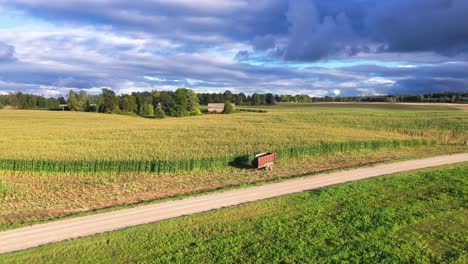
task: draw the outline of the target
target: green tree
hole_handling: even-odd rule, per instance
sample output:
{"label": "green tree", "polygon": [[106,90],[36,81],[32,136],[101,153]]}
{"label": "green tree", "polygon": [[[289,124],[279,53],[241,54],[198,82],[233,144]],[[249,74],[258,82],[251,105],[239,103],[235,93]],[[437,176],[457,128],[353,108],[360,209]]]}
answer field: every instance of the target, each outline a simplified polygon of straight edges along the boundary
{"label": "green tree", "polygon": [[121,99],[120,105],[120,109],[125,112],[136,112],[136,111],[138,108],[137,102],[135,97],[131,95],[124,95]]}
{"label": "green tree", "polygon": [[236,97],[235,95],[234,102],[235,103],[238,105],[240,105],[244,104],[245,100],[246,102],[247,96],[243,93],[239,93]]}
{"label": "green tree", "polygon": [[77,92],[77,99],[79,103],[80,110],[81,110],[85,109],[86,103],[88,100],[88,93],[87,95],[86,91],[81,90],[78,94]]}
{"label": "green tree", "polygon": [[226,101],[224,105],[224,112],[222,113],[226,114],[230,114],[234,112],[234,110],[231,102],[230,101]]}
{"label": "green tree", "polygon": [[140,109],[140,112],[142,116],[147,117],[154,117],[155,114],[153,105],[151,104],[146,104],[142,106],[142,109]]}
{"label": "green tree", "polygon": [[281,102],[292,102],[293,100],[292,101],[292,96],[290,95],[283,95],[279,96],[281,97]]}
{"label": "green tree", "polygon": [[154,112],[154,116],[157,118],[161,118],[161,119],[165,118],[165,113],[162,107],[160,106],[162,105],[158,105],[155,110]]}
{"label": "green tree", "polygon": [[254,93],[252,96],[252,101],[254,105],[265,105],[266,103],[266,95],[264,94],[260,94]]}
{"label": "green tree", "polygon": [[175,106],[176,103],[175,102],[174,93],[172,92],[162,92],[158,98],[159,102],[158,102],[161,106],[163,110],[164,110],[167,115],[171,114],[172,110]]}
{"label": "green tree", "polygon": [[76,92],[71,91],[69,92],[68,101],[68,109],[71,111],[79,111],[81,110],[79,102],[75,93]]}
{"label": "green tree", "polygon": [[103,90],[102,88],[102,93],[99,97],[99,112],[107,113],[111,113],[116,112],[119,110],[119,104],[118,99],[114,91],[104,88]]}
{"label": "green tree", "polygon": [[268,105],[275,105],[276,103],[276,101],[274,95],[270,93],[267,93],[265,96],[265,100]]}
{"label": "green tree", "polygon": [[48,109],[56,109],[60,108],[60,103],[58,99],[56,98],[48,98],[45,100],[45,104],[44,107]]}
{"label": "green tree", "polygon": [[190,112],[188,111],[189,105],[189,99],[188,92],[189,90],[185,88],[180,88],[176,90],[175,95],[175,106],[171,111],[171,115],[176,117],[180,117],[189,116]]}
{"label": "green tree", "polygon": [[187,111],[189,111],[190,115],[200,115],[202,114],[200,108],[199,98],[196,93],[192,90],[188,90],[187,92],[188,100],[188,106]]}
{"label": "green tree", "polygon": [[227,90],[223,93],[224,100],[227,101],[232,101],[232,99],[233,95],[231,91]]}
{"label": "green tree", "polygon": [[307,103],[311,102],[311,100],[310,96],[302,94],[299,94],[294,96],[294,101],[300,103]]}
{"label": "green tree", "polygon": [[32,95],[27,94],[26,96],[25,94],[25,101],[24,108],[27,109],[32,109],[36,108],[36,98]]}
{"label": "green tree", "polygon": [[3,109],[4,108],[3,104],[0,103],[0,109]]}

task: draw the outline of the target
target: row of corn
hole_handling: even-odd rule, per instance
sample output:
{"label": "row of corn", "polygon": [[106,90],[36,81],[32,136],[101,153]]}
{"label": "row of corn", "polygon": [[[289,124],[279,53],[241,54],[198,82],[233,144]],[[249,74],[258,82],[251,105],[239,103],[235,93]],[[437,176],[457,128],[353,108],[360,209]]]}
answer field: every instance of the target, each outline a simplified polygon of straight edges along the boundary
{"label": "row of corn", "polygon": [[[246,153],[241,155],[228,155],[219,157],[205,158],[199,158],[175,160],[32,160],[0,159],[0,170],[9,171],[53,172],[76,173],[117,172],[152,173],[156,174],[185,172],[194,171],[212,171],[224,169],[230,166],[241,167],[245,167],[249,166],[254,157],[254,153]],[[432,141],[420,140],[391,140],[387,141],[361,141],[322,143],[308,146],[274,150],[278,155],[279,159],[284,159],[304,156],[308,156],[341,152],[362,151],[369,151],[387,148],[393,148],[436,144]]]}

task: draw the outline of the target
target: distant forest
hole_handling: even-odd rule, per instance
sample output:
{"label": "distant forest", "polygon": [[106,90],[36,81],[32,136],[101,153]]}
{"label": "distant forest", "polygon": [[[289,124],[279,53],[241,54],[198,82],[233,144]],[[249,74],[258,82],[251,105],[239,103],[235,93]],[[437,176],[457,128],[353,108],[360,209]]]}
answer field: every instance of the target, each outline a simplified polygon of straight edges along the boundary
{"label": "distant forest", "polygon": [[367,96],[337,97],[312,97],[304,94],[292,95],[277,95],[272,93],[247,95],[243,93],[236,94],[229,91],[222,93],[196,93],[191,89],[181,88],[174,91],[135,92],[131,94],[116,95],[111,89],[103,89],[101,95],[90,95],[83,91],[70,91],[67,97],[51,98],[18,92],[4,95],[0,95],[0,108],[7,106],[22,109],[39,109],[62,110],[64,106],[66,110],[109,113],[115,113],[146,116],[151,117],[163,118],[167,115],[177,117],[201,114],[200,105],[206,105],[210,103],[223,103],[230,102],[240,105],[252,106],[273,105],[278,102],[301,103],[326,102],[378,102],[451,103],[468,103],[468,93],[457,93],[453,92],[424,94]]}
{"label": "distant forest", "polygon": [[468,93],[462,93],[450,92],[444,93],[418,94],[385,95],[373,96],[354,96],[342,97],[338,96],[334,97],[312,97],[304,94],[292,95],[274,95],[270,93],[264,94],[260,94],[246,95],[242,93],[236,94],[232,94],[229,90],[224,93],[199,93],[198,96],[201,104],[205,105],[209,103],[219,103],[227,101],[230,101],[239,105],[271,105],[277,102],[302,103],[325,102],[395,102],[436,103],[468,103]]}

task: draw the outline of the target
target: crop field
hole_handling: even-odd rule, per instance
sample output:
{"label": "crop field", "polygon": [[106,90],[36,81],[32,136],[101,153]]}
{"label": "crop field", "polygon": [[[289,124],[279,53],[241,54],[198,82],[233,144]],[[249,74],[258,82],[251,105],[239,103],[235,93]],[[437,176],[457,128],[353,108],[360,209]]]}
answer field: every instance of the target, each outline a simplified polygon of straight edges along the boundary
{"label": "crop field", "polygon": [[264,151],[277,151],[281,158],[356,150],[372,151],[379,148],[390,148],[438,143],[445,144],[461,144],[468,136],[468,114],[461,111],[442,111],[436,105],[433,111],[405,111],[365,109],[357,108],[349,112],[347,108],[317,109],[310,107],[298,107],[281,106],[269,109],[267,113],[254,113],[244,112],[232,115],[209,115],[185,118],[171,118],[164,120],[152,120],[126,116],[64,112],[1,110],[0,115],[0,126],[2,130],[0,137],[0,169],[12,171],[73,172],[92,173],[102,171],[112,172],[177,173],[184,171],[195,171],[223,169],[233,164],[241,165],[256,153]]}
{"label": "crop field", "polygon": [[342,102],[330,103],[282,103],[275,106],[275,108],[336,108],[359,109],[364,109],[387,110],[396,110],[419,111],[452,111],[461,108],[467,105],[461,104],[435,104],[425,103],[427,104],[419,103],[379,103],[381,102],[373,103],[364,102],[360,103],[351,102],[347,103]]}
{"label": "crop field", "polygon": [[468,233],[466,193],[468,189],[468,163],[461,164],[381,177],[248,204],[216,211],[127,229],[86,238],[69,241],[11,254],[0,256],[0,263],[106,263],[111,262],[122,263],[145,262],[170,263],[279,263],[323,262],[330,263],[353,262],[378,263],[466,263],[468,259],[466,248]]}
{"label": "crop field", "polygon": [[[0,229],[11,228],[34,222],[39,222],[81,212],[229,187],[268,181],[334,169],[386,161],[464,152],[468,149],[463,143],[468,137],[468,113],[455,110],[446,111],[435,108],[431,110],[411,111],[402,110],[294,107],[281,105],[265,109],[268,113],[243,112],[230,115],[209,115],[185,118],[171,118],[160,120],[105,114],[12,110],[0,110]],[[275,170],[269,172],[245,170],[249,158],[256,152],[273,150],[279,153],[280,159]]]}
{"label": "crop field", "polygon": [[0,174],[0,230],[8,229],[67,216],[72,216],[77,213],[106,208],[112,209],[118,206],[175,197],[214,190],[305,175],[330,170],[401,159],[412,159],[466,151],[465,147],[430,146],[406,147],[391,150],[385,149],[377,150],[370,153],[365,151],[301,157],[285,160],[280,160],[274,171],[254,171],[233,167],[221,171],[155,175],[151,174],[117,173],[81,174],[59,173],[4,172]]}

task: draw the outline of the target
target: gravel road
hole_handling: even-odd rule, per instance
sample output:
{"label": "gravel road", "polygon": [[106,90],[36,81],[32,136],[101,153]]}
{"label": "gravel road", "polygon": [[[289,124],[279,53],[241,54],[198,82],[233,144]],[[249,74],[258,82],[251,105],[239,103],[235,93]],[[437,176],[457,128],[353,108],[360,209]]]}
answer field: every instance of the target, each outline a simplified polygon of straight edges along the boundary
{"label": "gravel road", "polygon": [[217,209],[270,198],[343,183],[395,173],[463,162],[468,162],[468,153],[442,156],[430,158],[392,163],[316,175],[257,186],[203,195],[184,199],[165,202],[109,212],[57,221],[23,228],[0,232],[0,254],[27,249],[50,243],[87,236],[154,222],[172,218],[204,212]]}

